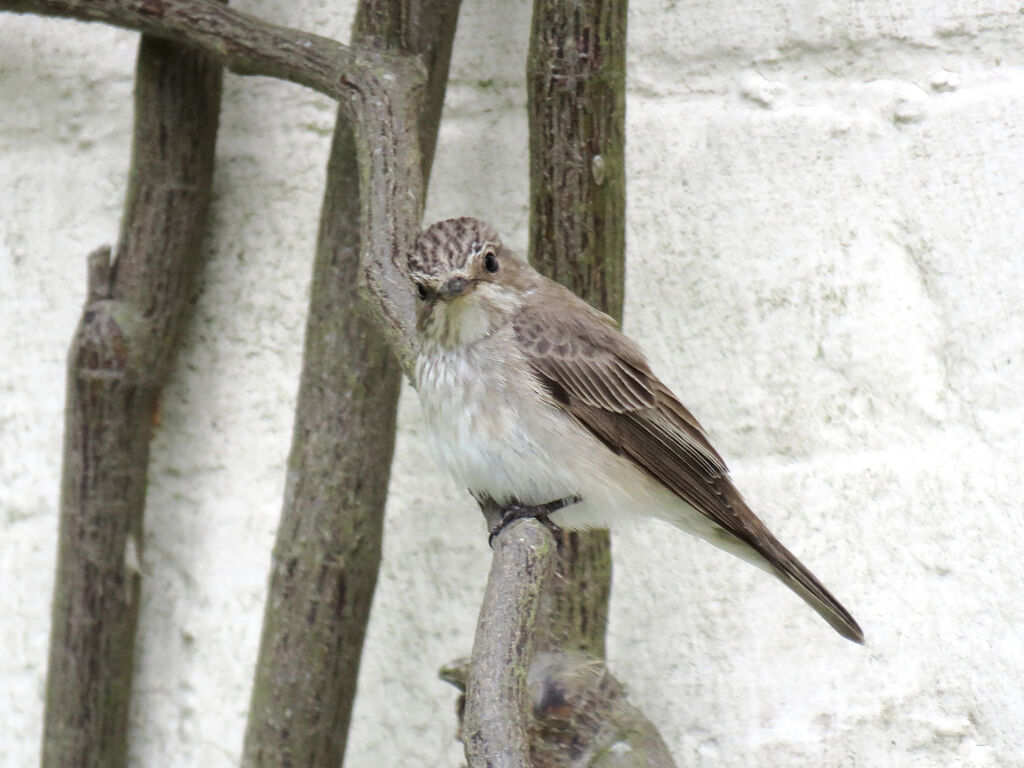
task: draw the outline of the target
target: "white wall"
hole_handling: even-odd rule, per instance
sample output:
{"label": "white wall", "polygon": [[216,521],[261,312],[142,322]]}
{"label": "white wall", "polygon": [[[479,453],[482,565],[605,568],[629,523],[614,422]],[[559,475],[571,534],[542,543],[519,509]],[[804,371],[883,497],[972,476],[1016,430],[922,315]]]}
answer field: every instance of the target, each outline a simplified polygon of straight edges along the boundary
{"label": "white wall", "polygon": [[[680,766],[1024,766],[1024,616],[1020,494],[1024,472],[1024,258],[1024,19],[1017,0],[941,2],[634,2],[630,18],[627,330],[642,340],[655,366],[705,424],[753,506],[854,612],[869,636],[864,649],[843,641],[788,592],[760,573],[653,521],[616,535],[611,664],[667,740]],[[206,269],[154,443],[146,523],[145,576],[131,736],[133,766],[237,765],[296,392],[307,284],[334,107],[327,99],[292,85],[227,75]],[[84,297],[86,253],[117,234],[128,156],[135,35],[71,22],[0,15],[0,693],[0,766],[37,762],[57,521],[64,357]],[[435,678],[438,666],[467,651],[489,558],[483,524],[471,501],[430,464],[415,397],[406,391],[386,526],[385,557],[360,683],[347,765],[458,765],[462,752],[453,739],[455,692]],[[489,218],[516,248],[525,245],[527,178],[523,79],[528,3],[469,3],[464,7],[427,215]],[[267,19],[347,40],[351,8],[338,15],[326,1],[237,3]]]}

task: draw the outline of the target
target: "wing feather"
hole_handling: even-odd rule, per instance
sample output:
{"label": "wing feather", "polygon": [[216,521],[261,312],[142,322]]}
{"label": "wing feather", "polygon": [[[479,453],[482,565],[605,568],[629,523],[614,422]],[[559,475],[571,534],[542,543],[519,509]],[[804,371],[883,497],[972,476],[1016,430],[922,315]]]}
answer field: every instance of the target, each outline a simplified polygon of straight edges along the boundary
{"label": "wing feather", "polygon": [[[630,457],[637,465],[728,534],[757,552],[779,577],[810,604],[841,634],[860,643],[864,637],[855,620],[818,580],[772,534],[747,506],[729,477],[725,462],[712,446],[699,423],[652,371],[636,345],[614,327],[612,320],[553,282],[520,310],[513,322],[519,344],[539,381],[556,393],[556,400],[592,434],[616,453]],[[548,308],[553,305],[563,304],[559,311]]]}

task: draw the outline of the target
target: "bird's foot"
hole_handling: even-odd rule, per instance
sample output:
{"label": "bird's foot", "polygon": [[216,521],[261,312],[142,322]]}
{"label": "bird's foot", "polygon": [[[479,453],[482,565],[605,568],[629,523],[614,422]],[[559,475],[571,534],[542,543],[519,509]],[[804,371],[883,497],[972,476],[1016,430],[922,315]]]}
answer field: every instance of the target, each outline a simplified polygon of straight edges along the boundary
{"label": "bird's foot", "polygon": [[549,516],[557,511],[582,501],[580,496],[570,496],[542,504],[529,506],[520,504],[514,500],[500,508],[500,520],[491,528],[488,543],[493,548],[494,538],[508,525],[516,520],[526,518],[534,518],[546,526],[561,546],[561,528],[551,520]]}

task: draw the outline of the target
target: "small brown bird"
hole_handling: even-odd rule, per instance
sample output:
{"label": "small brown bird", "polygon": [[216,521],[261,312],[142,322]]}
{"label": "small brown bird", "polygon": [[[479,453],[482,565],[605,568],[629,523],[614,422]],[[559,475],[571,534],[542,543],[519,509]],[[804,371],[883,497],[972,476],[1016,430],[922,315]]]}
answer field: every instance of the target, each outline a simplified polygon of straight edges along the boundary
{"label": "small brown bird", "polygon": [[792,555],[751,511],[731,481],[725,464],[697,421],[653,373],[637,345],[617,329],[614,320],[541,274],[503,245],[495,230],[479,220],[460,218],[438,222],[422,233],[408,257],[408,270],[418,292],[416,381],[435,456],[478,498],[489,497],[502,505],[540,506],[562,499],[574,501],[551,515],[559,526],[574,528],[605,526],[630,515],[645,514],[661,518],[777,576],[847,639],[863,643],[863,633],[851,615],[806,567]]}

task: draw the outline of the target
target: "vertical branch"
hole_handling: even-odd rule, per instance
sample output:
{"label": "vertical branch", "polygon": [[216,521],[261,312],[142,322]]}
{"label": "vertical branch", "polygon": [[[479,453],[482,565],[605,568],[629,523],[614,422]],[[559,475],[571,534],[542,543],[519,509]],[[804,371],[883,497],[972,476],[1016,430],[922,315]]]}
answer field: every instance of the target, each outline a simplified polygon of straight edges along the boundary
{"label": "vertical branch", "polygon": [[383,319],[388,341],[410,374],[415,348],[413,295],[402,261],[414,242],[422,216],[424,189],[418,138],[419,105],[423,95],[417,86],[425,81],[415,83],[386,71],[366,70],[357,80],[349,81],[350,96],[342,101],[352,121],[359,171],[360,197],[361,291]]}
{"label": "vertical branch", "polygon": [[621,320],[624,294],[625,204],[625,63],[627,0],[604,0],[600,2],[535,0],[527,68],[531,189],[530,252],[532,264],[549,277],[562,283],[593,305]]}
{"label": "vertical branch", "polygon": [[[607,530],[563,535],[559,551],[548,553],[555,572],[542,589],[539,604],[522,600],[517,593],[488,589],[465,683],[464,740],[470,768],[494,765],[631,765],[672,766],[666,750],[655,730],[626,701],[622,688],[604,667],[605,637],[611,581],[610,539]],[[624,266],[624,142],[626,0],[603,2],[535,0],[527,74],[531,161],[531,260],[541,271],[621,319]],[[485,625],[510,611],[516,615],[516,633],[505,632],[504,640],[529,650],[509,658],[477,652]],[[491,575],[528,580],[514,585],[520,591],[530,588],[529,578],[541,579],[541,570],[510,570],[505,562],[513,551],[505,535],[498,537]],[[462,681],[462,670],[452,666],[442,673],[458,686]],[[528,688],[517,683],[529,668]],[[531,708],[525,712],[527,691]]]}
{"label": "vertical branch", "polygon": [[221,68],[210,55],[143,35],[138,55],[132,164],[118,255],[111,264],[107,248],[90,256],[88,297],[69,355],[60,530],[44,720],[43,768],[114,768],[123,765],[140,583],[139,567],[149,445],[159,395],[170,371],[195,272],[208,208],[221,87]]}
{"label": "vertical branch", "polygon": [[511,525],[496,539],[491,569],[477,626],[466,690],[465,715],[462,731],[468,765],[472,768],[528,768],[532,765],[526,713],[527,678],[534,652],[533,620],[551,576],[553,538],[544,526],[534,520],[520,520]]}
{"label": "vertical branch", "polygon": [[[550,579],[538,564],[530,568],[509,567],[526,555],[508,532],[499,535],[469,670],[459,664],[441,671],[444,678],[464,689],[463,734],[469,766],[642,766],[672,768],[673,762],[656,729],[627,699],[623,688],[608,671],[603,658],[611,578],[610,540],[607,531],[563,535],[560,551],[547,553],[555,572]],[[531,260],[543,271],[602,308],[621,318],[624,264],[624,85],[626,2],[535,0],[528,73],[531,161]],[[481,644],[500,640],[507,644],[504,654],[481,652]],[[494,516],[496,504],[483,500],[484,517]],[[540,601],[525,599],[533,586],[539,590]],[[531,528],[516,528],[525,533],[544,529],[534,520]],[[503,630],[486,632],[490,622]],[[504,589],[491,586],[500,577]]]}
{"label": "vertical branch", "polygon": [[[352,122],[360,177],[361,217],[361,284],[390,344],[406,369],[410,371],[415,346],[413,297],[401,261],[418,232],[423,202],[423,170],[418,137],[419,125],[426,126],[437,117],[419,111],[424,87],[438,88],[437,82],[428,85],[422,61],[413,56],[364,49],[356,51],[322,37],[261,22],[253,16],[226,8],[217,0],[0,0],[0,9],[104,22],[199,48],[238,74],[273,76],[305,85],[338,99]],[[410,7],[408,15],[395,13],[395,19],[429,19],[434,5],[424,0],[419,8]]]}
{"label": "vertical branch", "polygon": [[[360,174],[352,128],[344,110],[339,110],[328,168],[312,282],[303,363],[284,504],[276,542],[242,762],[247,766],[301,765],[307,768],[338,767],[344,754],[363,641],[379,567],[383,514],[393,448],[400,369],[376,320],[358,296],[360,237]],[[428,69],[428,98],[420,112],[419,133],[423,178],[427,178],[434,150],[458,8],[458,0],[364,2],[359,5],[353,36],[353,46],[391,48],[422,55]],[[424,25],[411,24],[417,15],[425,16]]]}
{"label": "vertical branch", "polygon": [[[626,0],[609,0],[600,3],[535,0],[527,71],[530,136],[531,195],[530,260],[544,274],[559,281],[596,306],[621,319],[624,292],[625,204],[624,164]],[[607,531],[595,531],[568,535],[538,625],[538,648],[587,651],[603,658],[611,578],[610,538]]]}
{"label": "vertical branch", "polygon": [[[590,302],[621,320],[624,294],[625,238],[625,176],[624,171],[626,0],[560,2],[556,0],[535,0],[527,71],[531,161],[531,261],[543,272]],[[646,766],[672,768],[673,761],[655,728],[626,698],[624,689],[607,670],[604,659],[611,577],[610,537],[606,530],[565,535],[554,562],[554,573],[535,622],[537,657],[530,671],[531,723],[531,755],[534,765]]]}

